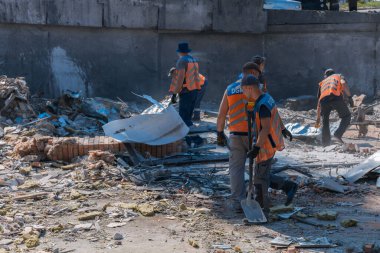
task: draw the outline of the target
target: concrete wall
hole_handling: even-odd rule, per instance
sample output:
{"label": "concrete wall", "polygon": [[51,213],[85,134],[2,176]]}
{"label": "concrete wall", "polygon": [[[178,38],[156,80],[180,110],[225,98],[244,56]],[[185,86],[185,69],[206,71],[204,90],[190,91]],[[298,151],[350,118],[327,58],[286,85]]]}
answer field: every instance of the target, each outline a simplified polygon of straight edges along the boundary
{"label": "concrete wall", "polygon": [[25,76],[33,92],[43,91],[47,96],[54,96],[64,89],[81,90],[89,96],[121,97],[125,99],[136,99],[130,92],[147,93],[159,98],[167,93],[168,85],[167,70],[175,64],[177,57],[175,51],[178,41],[189,41],[193,50],[193,54],[200,60],[201,72],[207,75],[210,81],[208,99],[219,101],[228,83],[234,81],[243,63],[256,54],[263,54],[268,57],[267,74],[270,92],[278,99],[303,94],[315,94],[324,69],[331,67],[344,74],[355,91],[376,95],[379,77],[377,53],[379,49],[378,24],[380,15],[354,13],[262,11],[262,1],[240,0],[73,0],[0,0],[0,74],[11,76]]}

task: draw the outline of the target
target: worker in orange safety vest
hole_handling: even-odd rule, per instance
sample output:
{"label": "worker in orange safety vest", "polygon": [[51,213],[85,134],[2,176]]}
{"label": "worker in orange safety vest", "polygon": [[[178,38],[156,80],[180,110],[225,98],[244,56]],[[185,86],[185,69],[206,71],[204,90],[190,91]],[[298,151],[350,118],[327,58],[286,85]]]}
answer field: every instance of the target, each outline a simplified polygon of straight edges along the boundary
{"label": "worker in orange safety vest", "polygon": [[[243,93],[241,79],[240,79],[228,86],[224,94],[219,110],[219,114],[217,120],[217,142],[219,146],[228,146],[230,151],[229,162],[231,196],[229,200],[230,207],[239,212],[241,212],[240,201],[245,198],[246,194],[244,175],[246,158],[249,150],[248,143],[248,126],[247,115],[245,109],[245,105],[249,102],[254,106],[255,98],[247,98]],[[271,179],[271,188],[284,190],[288,197],[287,203],[291,202],[294,196],[291,192],[296,190],[297,185],[290,181],[274,176]],[[243,67],[243,77],[250,75],[256,76],[258,79],[260,72],[260,70],[258,65],[252,62],[248,62]],[[230,134],[228,140],[224,133],[225,122],[228,115],[228,126]],[[283,134],[288,137],[291,138],[290,132],[283,127]]]}
{"label": "worker in orange safety vest", "polygon": [[264,213],[268,219],[270,203],[268,193],[268,188],[276,183],[277,189],[283,189],[286,193],[288,197],[285,205],[289,205],[297,191],[298,185],[281,177],[271,173],[271,167],[273,163],[273,159],[277,151],[282,151],[285,147],[284,138],[292,137],[289,131],[284,127],[275,102],[273,98],[268,93],[264,93],[260,87],[258,78],[252,75],[248,75],[243,78],[241,86],[244,94],[248,99],[255,99],[255,105],[252,112],[253,126],[253,144],[246,156],[256,160],[254,171],[254,182],[256,200],[258,201],[263,209]]}
{"label": "worker in orange safety vest", "polygon": [[323,118],[322,137],[322,144],[326,146],[330,145],[331,141],[330,129],[329,122],[329,117],[332,110],[336,110],[341,120],[340,124],[338,128],[335,132],[333,136],[333,140],[343,144],[342,136],[347,129],[350,123],[351,119],[351,114],[349,109],[347,105],[347,101],[352,108],[354,106],[350,90],[348,86],[344,77],[340,74],[336,74],[333,69],[327,69],[324,74],[324,79],[319,84],[318,95],[317,116],[317,120],[315,125],[316,129],[320,127],[321,114]]}
{"label": "worker in orange safety vest", "polygon": [[171,69],[170,73],[172,80],[169,91],[173,94],[172,97],[172,102],[175,103],[176,101],[176,95],[179,94],[180,101],[179,104],[179,114],[185,123],[189,127],[193,125],[192,118],[193,113],[198,93],[205,81],[205,77],[199,73],[199,65],[197,60],[189,54],[192,50],[189,47],[188,43],[179,43],[177,51],[179,58],[177,62],[176,67]]}

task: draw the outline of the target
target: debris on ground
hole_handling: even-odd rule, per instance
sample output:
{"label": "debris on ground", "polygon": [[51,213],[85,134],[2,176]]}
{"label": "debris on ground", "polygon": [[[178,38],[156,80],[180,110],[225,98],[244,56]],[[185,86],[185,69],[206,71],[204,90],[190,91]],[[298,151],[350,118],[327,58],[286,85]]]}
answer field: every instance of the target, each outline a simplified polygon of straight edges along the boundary
{"label": "debris on ground", "polygon": [[[164,110],[160,105],[151,106],[147,109],[139,104],[100,98],[83,98],[79,92],[66,91],[56,100],[31,97],[22,78],[11,79],[2,77],[0,81],[5,100],[10,93],[16,97],[3,112],[0,121],[0,251],[13,252],[72,252],[74,247],[78,252],[104,251],[125,247],[135,251],[136,242],[149,243],[154,248],[162,247],[164,241],[168,248],[167,252],[252,252],[279,252],[276,248],[292,252],[304,248],[337,247],[341,250],[351,247],[350,243],[354,238],[358,245],[371,244],[371,250],[376,248],[378,229],[380,223],[376,203],[380,202],[376,181],[380,174],[380,165],[377,159],[379,146],[377,136],[379,132],[374,125],[369,125],[366,135],[372,138],[356,140],[358,129],[353,124],[347,134],[351,148],[335,145],[320,147],[317,137],[309,138],[300,137],[292,142],[286,142],[287,148],[275,156],[272,172],[298,183],[299,189],[293,201],[294,205],[283,206],[286,196],[282,191],[271,189],[268,193],[273,201],[271,212],[271,222],[262,226],[243,226],[243,214],[233,212],[225,207],[230,191],[228,160],[229,154],[227,149],[216,146],[215,114],[206,114],[200,123],[184,134],[169,133],[175,124],[166,129],[159,129],[158,125],[166,126],[167,122],[149,121],[146,129],[152,129],[158,134],[163,134],[165,138],[140,133],[142,128],[135,124],[132,130],[139,135],[127,137],[132,143],[123,143],[105,135],[102,127],[115,121],[132,122],[138,118],[150,118]],[[311,134],[316,114],[315,109],[307,111],[293,111],[286,108],[279,108],[283,121]],[[379,106],[373,106],[372,115],[365,113],[365,120],[376,120],[380,115]],[[118,125],[119,134],[132,133]],[[170,113],[176,114],[175,105],[170,105]],[[169,104],[166,99],[160,104],[167,109]],[[359,151],[371,146],[370,153]],[[11,115],[7,114],[10,107],[16,111]],[[332,113],[333,120],[337,119],[337,115]]]}

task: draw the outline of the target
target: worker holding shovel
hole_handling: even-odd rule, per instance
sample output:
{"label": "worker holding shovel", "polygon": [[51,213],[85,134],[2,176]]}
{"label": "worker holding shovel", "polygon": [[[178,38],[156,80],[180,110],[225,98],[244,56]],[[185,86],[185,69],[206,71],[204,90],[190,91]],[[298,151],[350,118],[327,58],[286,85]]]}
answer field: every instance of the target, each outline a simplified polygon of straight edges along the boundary
{"label": "worker holding shovel", "polygon": [[[256,198],[263,210],[266,217],[268,217],[270,204],[269,203],[268,189],[270,185],[275,185],[277,189],[283,189],[287,195],[286,205],[290,204],[297,190],[298,186],[295,182],[288,181],[281,177],[270,173],[271,167],[275,153],[284,149],[284,137],[291,140],[292,136],[290,132],[284,127],[276,106],[274,99],[268,93],[264,93],[260,90],[259,81],[254,75],[248,75],[242,79],[241,85],[244,95],[249,99],[255,99],[255,105],[253,111],[249,112],[248,120],[253,120],[253,144],[247,154],[248,157],[252,162],[255,158],[256,162],[254,169],[254,186]],[[242,202],[242,206],[245,212],[246,216],[248,216],[246,211],[244,205],[252,200],[248,199]],[[253,193],[248,192],[248,198]],[[250,163],[252,167],[253,162]]]}

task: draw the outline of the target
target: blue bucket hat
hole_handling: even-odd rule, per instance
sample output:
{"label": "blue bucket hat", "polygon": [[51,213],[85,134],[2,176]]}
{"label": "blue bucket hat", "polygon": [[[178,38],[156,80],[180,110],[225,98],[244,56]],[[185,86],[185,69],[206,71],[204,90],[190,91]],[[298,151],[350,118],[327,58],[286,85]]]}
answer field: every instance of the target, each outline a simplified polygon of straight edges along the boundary
{"label": "blue bucket hat", "polygon": [[176,51],[179,53],[188,53],[192,51],[189,47],[189,44],[185,42],[180,43],[178,45],[178,49]]}

